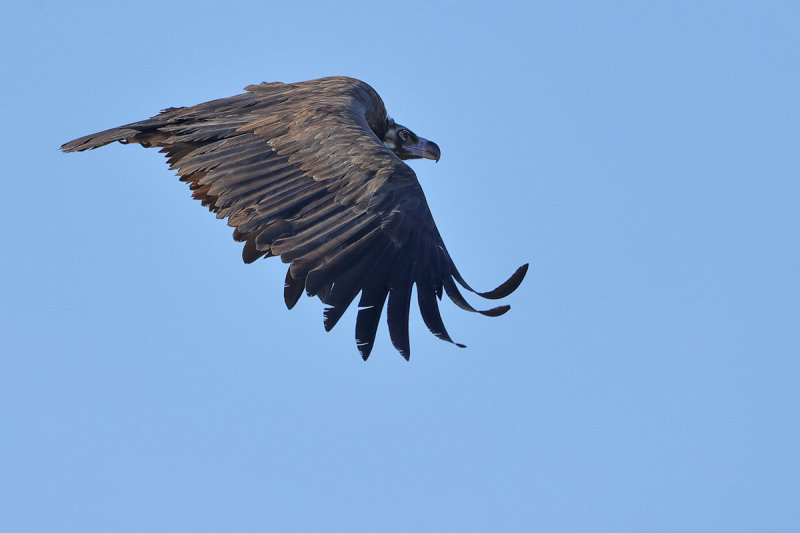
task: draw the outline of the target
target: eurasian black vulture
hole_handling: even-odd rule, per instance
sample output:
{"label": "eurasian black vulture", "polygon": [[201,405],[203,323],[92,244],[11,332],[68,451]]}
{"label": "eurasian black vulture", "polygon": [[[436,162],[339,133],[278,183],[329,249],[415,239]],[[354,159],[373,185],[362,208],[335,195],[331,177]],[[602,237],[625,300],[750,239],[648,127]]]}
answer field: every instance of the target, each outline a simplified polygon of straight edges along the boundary
{"label": "eurasian black vulture", "polygon": [[115,141],[159,148],[199,201],[234,228],[233,238],[244,243],[243,258],[246,263],[275,255],[290,264],[285,281],[284,298],[290,310],[304,291],[325,303],[324,326],[329,331],[360,292],[356,331],[356,344],[365,361],[371,352],[383,308],[388,296],[387,321],[392,344],[407,360],[410,353],[408,323],[412,288],[416,283],[419,308],[426,326],[439,338],[453,343],[443,324],[437,302],[444,290],[460,308],[493,317],[507,312],[508,305],[477,311],[463,298],[454,281],[485,298],[498,299],[511,294],[524,279],[528,264],[522,266],[504,283],[490,292],[475,292],[459,274],[438,232],[416,175],[403,160],[417,158],[439,160],[440,148],[390,119],[379,95],[367,83],[347,77],[331,77],[296,83],[265,83],[245,87],[246,93],[189,107],[169,108],[152,118],[82,137],[60,147],[66,152],[94,149]]}

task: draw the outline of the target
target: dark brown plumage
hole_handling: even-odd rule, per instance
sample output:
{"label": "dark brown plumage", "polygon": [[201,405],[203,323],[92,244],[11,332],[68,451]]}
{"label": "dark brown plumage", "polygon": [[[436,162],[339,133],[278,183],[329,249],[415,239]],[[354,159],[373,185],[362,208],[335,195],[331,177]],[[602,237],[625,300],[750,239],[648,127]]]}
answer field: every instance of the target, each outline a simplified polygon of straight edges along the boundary
{"label": "dark brown plumage", "polygon": [[392,343],[407,360],[410,354],[408,323],[412,286],[416,284],[420,314],[433,335],[452,343],[437,308],[443,289],[460,308],[490,316],[500,316],[510,308],[506,305],[478,312],[462,297],[454,281],[488,299],[504,298],[519,286],[527,270],[527,264],[519,268],[510,279],[491,292],[477,293],[462,279],[443,243],[414,172],[402,160],[422,157],[439,160],[439,148],[388,118],[382,100],[368,84],[352,78],[332,77],[292,84],[266,83],[246,87],[246,93],[189,107],[167,109],[152,118],[76,139],[61,146],[65,152],[89,150],[115,141],[159,147],[198,200],[234,228],[234,239],[244,243],[243,260],[249,264],[260,257],[276,255],[289,264],[284,291],[286,306],[291,309],[304,291],[325,303],[324,326],[329,331],[360,292],[355,341],[364,360],[370,353],[384,305],[388,297],[387,320]]}

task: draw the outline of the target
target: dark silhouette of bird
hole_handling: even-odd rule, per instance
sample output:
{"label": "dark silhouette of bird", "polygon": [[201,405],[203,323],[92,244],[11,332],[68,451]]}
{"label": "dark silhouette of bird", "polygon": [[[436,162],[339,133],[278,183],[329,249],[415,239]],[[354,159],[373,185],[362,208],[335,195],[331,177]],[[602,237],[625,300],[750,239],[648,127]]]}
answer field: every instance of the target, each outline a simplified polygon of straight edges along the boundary
{"label": "dark silhouette of bird", "polygon": [[385,301],[391,343],[408,360],[410,353],[408,325],[412,288],[415,284],[421,316],[433,335],[453,343],[443,324],[437,303],[444,291],[459,308],[496,317],[508,311],[508,305],[477,311],[464,298],[455,283],[487,299],[501,299],[515,290],[524,278],[528,265],[521,266],[509,279],[491,292],[474,291],[458,272],[437,229],[416,175],[404,160],[422,158],[439,161],[439,147],[389,118],[380,96],[367,83],[347,77],[331,77],[296,83],[264,83],[245,87],[245,93],[188,107],[168,108],[152,118],[82,137],[61,146],[65,153],[97,148],[115,141],[159,148],[199,201],[234,228],[233,239],[244,243],[243,260],[248,264],[261,257],[279,256],[289,266],[284,287],[285,304],[291,310],[304,291],[325,303],[324,326],[328,332],[360,293],[355,335],[358,349],[365,361],[371,352]]}

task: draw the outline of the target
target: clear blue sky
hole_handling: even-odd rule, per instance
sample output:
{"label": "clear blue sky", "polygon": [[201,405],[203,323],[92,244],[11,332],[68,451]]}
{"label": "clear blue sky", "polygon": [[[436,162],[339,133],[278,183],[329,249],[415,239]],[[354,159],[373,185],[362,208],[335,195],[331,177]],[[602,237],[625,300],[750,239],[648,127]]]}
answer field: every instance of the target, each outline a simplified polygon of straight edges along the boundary
{"label": "clear blue sky", "polygon": [[[0,262],[0,530],[9,533],[346,531],[351,532],[794,532],[800,530],[800,159],[800,5],[796,2],[489,2],[475,6],[454,2],[247,2],[60,2],[37,0],[6,5],[0,25],[4,218]],[[281,301],[284,265],[275,259],[245,266],[228,227],[195,203],[155,150],[116,145],[89,153],[61,154],[57,147],[72,138],[153,115],[162,109],[236,94],[250,82],[304,80],[329,75],[351,75],[374,85],[397,120],[442,146],[442,161],[414,163],[443,237],[465,276],[478,288],[492,288],[525,261],[533,266],[506,316],[490,319],[442,305],[447,328],[466,351],[436,340],[413,310],[411,363],[394,352],[383,325],[370,361],[362,362],[354,346],[352,309],[331,334],[323,332],[321,302],[305,298],[289,313]]]}

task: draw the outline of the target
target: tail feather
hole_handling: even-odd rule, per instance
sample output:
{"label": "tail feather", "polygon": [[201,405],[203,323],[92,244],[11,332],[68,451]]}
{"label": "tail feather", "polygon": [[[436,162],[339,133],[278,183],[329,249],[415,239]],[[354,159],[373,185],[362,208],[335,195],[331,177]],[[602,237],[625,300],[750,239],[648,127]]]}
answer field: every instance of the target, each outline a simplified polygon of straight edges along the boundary
{"label": "tail feather", "polygon": [[118,127],[89,135],[73,140],[62,145],[60,149],[64,152],[70,152],[83,151],[89,149],[95,149],[116,141],[125,141],[139,133],[141,130],[125,127]]}
{"label": "tail feather", "polygon": [[157,117],[129,124],[92,134],[67,142],[60,147],[63,152],[72,152],[81,151],[98,148],[117,141],[142,143],[144,141],[150,141],[149,136],[141,134],[148,134],[158,133],[158,128],[168,125],[169,113],[178,109],[172,108],[163,112]]}

